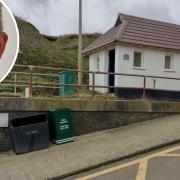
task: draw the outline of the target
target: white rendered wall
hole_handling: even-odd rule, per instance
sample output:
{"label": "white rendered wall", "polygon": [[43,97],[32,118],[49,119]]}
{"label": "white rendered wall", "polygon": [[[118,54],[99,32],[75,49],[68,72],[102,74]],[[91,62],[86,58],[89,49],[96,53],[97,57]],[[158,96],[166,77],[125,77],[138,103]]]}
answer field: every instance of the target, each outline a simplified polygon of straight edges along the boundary
{"label": "white rendered wall", "polygon": [[[146,49],[140,49],[131,47],[121,46],[117,46],[115,49],[115,72],[118,73],[130,74],[150,76],[156,76],[167,77],[180,78],[180,53],[178,54],[161,51]],[[108,58],[108,51],[104,51],[106,50],[90,55],[89,60],[89,71],[97,71],[108,72],[109,61]],[[180,81],[174,80],[167,80],[155,78],[147,78],[146,84],[146,88],[154,89],[154,80],[156,81],[155,85],[155,89],[170,90],[175,90],[180,91]],[[115,76],[115,87],[143,88],[144,79],[140,77],[120,76]],[[133,68],[134,51],[141,51],[143,55],[143,68]],[[164,70],[165,58],[166,53],[167,54],[173,55],[174,59],[174,67],[173,71],[168,71]],[[95,75],[95,85],[106,86],[108,85],[108,75]],[[96,88],[95,90],[102,93],[107,93],[109,89],[105,88]],[[96,58],[98,55],[100,59],[99,70],[97,69],[97,65]],[[129,60],[123,60],[124,53],[125,54],[129,55]],[[89,84],[92,85],[92,74],[89,77]]]}
{"label": "white rendered wall", "polygon": [[[108,72],[108,52],[104,51],[103,51],[90,55],[89,60],[89,71],[95,71]],[[108,84],[108,75],[101,74],[100,76],[100,74],[96,74],[95,77],[95,85],[100,86],[107,86]],[[108,89],[104,88],[96,88],[95,90],[98,92],[103,93],[107,93],[108,91]],[[89,84],[92,85],[93,83],[93,78],[91,73],[89,76]],[[97,69],[97,55],[99,58],[99,69]],[[90,88],[91,90],[93,89],[91,88]]]}
{"label": "white rendered wall", "polygon": [[[116,49],[116,72],[119,73],[123,73],[140,75],[151,76],[158,76],[167,77],[180,78],[180,54],[170,53],[168,53],[164,51],[159,51],[147,49],[140,49],[129,47],[117,46]],[[142,88],[143,86],[143,78],[135,77],[116,77],[115,81],[115,85],[119,87],[129,87]],[[155,89],[172,90],[180,90],[180,81],[174,80],[167,80],[159,79],[155,78],[156,82],[156,86]],[[139,69],[133,68],[134,51],[142,51],[143,55],[143,68]],[[174,67],[173,71],[167,71],[164,69],[165,61],[165,55],[168,54],[173,55],[174,59]],[[148,78],[146,87],[149,88],[153,88],[154,84],[154,78]],[[123,60],[123,58],[124,54],[128,54],[130,58],[128,59],[130,60]]]}

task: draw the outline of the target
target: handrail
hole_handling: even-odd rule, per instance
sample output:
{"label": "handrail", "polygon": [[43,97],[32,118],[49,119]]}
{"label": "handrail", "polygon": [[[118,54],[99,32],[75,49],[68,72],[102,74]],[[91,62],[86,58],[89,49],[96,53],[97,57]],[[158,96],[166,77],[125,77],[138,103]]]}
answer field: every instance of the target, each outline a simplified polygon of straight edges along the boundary
{"label": "handrail", "polygon": [[180,80],[180,78],[167,77],[161,76],[144,75],[136,74],[120,73],[105,72],[101,71],[86,71],[84,70],[80,71],[76,69],[72,69],[60,68],[49,67],[43,66],[38,66],[26,65],[22,65],[16,64],[15,67],[24,68],[28,68],[30,67],[34,69],[39,69],[50,70],[65,71],[79,72],[93,74],[93,73],[98,74],[116,75],[123,76],[130,76],[141,77],[152,78],[165,79]]}
{"label": "handrail", "polygon": [[[159,79],[172,80],[180,80],[180,78],[172,77],[164,77],[160,76],[144,75],[135,74],[121,73],[104,72],[100,71],[88,71],[84,70],[80,71],[76,69],[72,69],[60,68],[41,66],[25,65],[16,64],[15,67],[17,69],[23,69],[23,71],[16,71],[14,70],[10,73],[15,75],[14,81],[10,80],[6,80],[0,85],[5,85],[5,84],[9,86],[29,87],[29,97],[32,97],[33,93],[33,88],[49,88],[56,89],[62,87],[71,86],[79,88],[85,87],[83,88],[92,88],[92,93],[95,94],[96,88],[108,88],[108,89],[112,88],[116,89],[121,87],[113,86],[96,85],[96,75],[102,75],[102,74],[106,75],[123,76],[136,77],[143,78],[143,83],[142,87],[143,91],[143,98],[147,97],[146,96],[146,91],[147,89],[146,84],[147,78]],[[50,82],[34,82],[33,79],[34,76],[40,76],[59,77],[59,73],[62,71],[69,71],[78,73],[79,72],[85,73],[89,75],[91,74],[92,76],[92,83],[91,85],[85,84],[80,85],[76,84],[65,84]],[[17,75],[25,75],[28,77],[28,81],[21,81],[17,80]],[[46,72],[45,73],[34,71],[36,72],[32,72],[36,69],[37,70],[46,70]],[[48,73],[47,72],[48,70],[54,72]],[[28,71],[23,72],[24,68]]]}
{"label": "handrail", "polygon": [[21,65],[17,64],[13,67],[20,68],[28,68],[37,69],[46,70],[61,71],[71,71],[76,72],[89,73],[93,73],[91,71],[81,70],[74,69],[62,68],[48,67],[44,66],[40,66],[26,65]]}

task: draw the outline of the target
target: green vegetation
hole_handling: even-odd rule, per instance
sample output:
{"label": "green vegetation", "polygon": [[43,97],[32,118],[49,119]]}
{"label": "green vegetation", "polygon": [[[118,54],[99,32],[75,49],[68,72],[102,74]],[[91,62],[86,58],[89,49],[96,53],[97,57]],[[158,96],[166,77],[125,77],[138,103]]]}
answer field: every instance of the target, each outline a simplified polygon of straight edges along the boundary
{"label": "green vegetation", "polygon": [[[78,36],[74,34],[54,37],[50,36],[41,35],[37,29],[31,24],[19,18],[16,18],[19,29],[20,35],[20,52],[16,64],[31,65],[38,66],[36,65],[42,66],[62,68],[68,68],[77,69],[78,65],[77,66],[78,61],[77,56],[78,58]],[[33,82],[40,83],[58,83],[58,77],[42,76],[33,76]],[[87,47],[91,43],[101,35],[96,33],[94,34],[87,34],[83,35],[83,48]],[[34,89],[33,94],[39,96],[47,96],[50,94],[57,94],[58,89],[47,89],[45,90],[36,88],[38,89]],[[24,81],[29,82],[29,75],[17,74],[17,81]],[[0,92],[13,92],[14,90],[12,86],[0,86]],[[88,69],[88,57],[83,57],[83,69],[86,70]],[[7,80],[14,81],[14,75],[10,74],[6,79]],[[86,84],[88,81],[88,75],[84,73],[83,79]],[[24,93],[24,87],[18,87],[16,91]],[[48,71],[34,71],[32,72],[47,73],[55,73]],[[20,71],[27,72],[29,71],[26,69]],[[16,69],[18,71],[20,70]]]}
{"label": "green vegetation", "polygon": [[[17,64],[23,64],[38,65],[54,67],[75,68],[77,68],[78,44],[78,36],[73,34],[74,35],[67,35],[55,37],[44,36],[44,35],[39,34],[39,31],[32,25],[18,18],[17,17],[17,21],[20,33],[20,53],[17,60]],[[99,37],[99,34],[87,34],[83,36],[83,48],[87,47],[87,46],[97,38]],[[84,57],[83,65],[84,69],[88,69],[88,64],[87,57]]]}

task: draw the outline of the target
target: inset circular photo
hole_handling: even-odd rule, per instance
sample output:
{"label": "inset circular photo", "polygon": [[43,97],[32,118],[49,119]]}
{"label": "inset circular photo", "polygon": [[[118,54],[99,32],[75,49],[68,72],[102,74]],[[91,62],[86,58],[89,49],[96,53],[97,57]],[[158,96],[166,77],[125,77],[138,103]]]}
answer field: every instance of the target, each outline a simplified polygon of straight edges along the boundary
{"label": "inset circular photo", "polygon": [[13,14],[7,6],[2,0],[0,0],[0,82],[2,82],[6,77],[9,73],[13,67],[15,63],[19,50],[19,33],[16,21],[13,15]]}

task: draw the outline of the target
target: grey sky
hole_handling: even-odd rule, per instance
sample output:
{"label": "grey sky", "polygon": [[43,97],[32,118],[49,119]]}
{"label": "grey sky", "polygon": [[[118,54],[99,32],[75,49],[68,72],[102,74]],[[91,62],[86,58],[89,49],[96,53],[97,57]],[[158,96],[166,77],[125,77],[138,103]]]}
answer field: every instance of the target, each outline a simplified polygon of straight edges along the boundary
{"label": "grey sky", "polygon": [[[119,12],[145,17],[161,20],[167,21],[180,24],[180,13],[179,9],[180,5],[180,0],[83,0],[83,30],[85,33],[100,32],[104,32],[111,27],[114,23]],[[7,4],[14,13],[16,15],[32,23],[38,28],[40,32],[44,34],[57,35],[64,34],[77,33],[78,27],[78,0],[6,0]]]}

